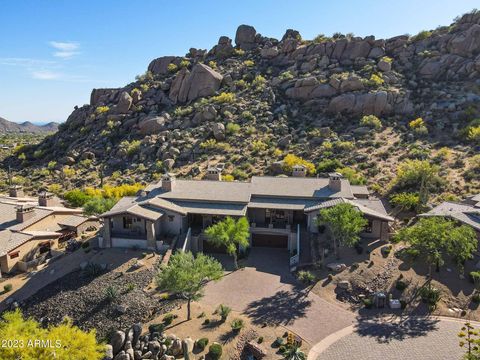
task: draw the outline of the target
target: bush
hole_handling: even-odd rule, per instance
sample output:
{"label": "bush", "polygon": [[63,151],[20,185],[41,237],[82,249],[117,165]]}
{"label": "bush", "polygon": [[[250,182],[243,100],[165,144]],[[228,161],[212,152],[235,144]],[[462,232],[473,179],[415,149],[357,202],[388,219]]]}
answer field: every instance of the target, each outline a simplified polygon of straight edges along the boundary
{"label": "bush", "polygon": [[242,63],[246,66],[249,67],[253,67],[255,64],[256,63],[252,60],[246,60]]}
{"label": "bush", "polygon": [[349,182],[353,185],[362,185],[366,184],[366,178],[355,170],[355,169],[348,167],[344,167],[342,168],[338,168],[335,170],[349,180]]}
{"label": "bush", "polygon": [[423,30],[413,37],[414,42],[415,41],[420,41],[428,38],[432,35],[432,31],[424,30]]}
{"label": "bush", "polygon": [[81,246],[84,250],[85,249],[89,247],[90,245],[91,244],[87,241],[86,241],[82,243]]}
{"label": "bush", "polygon": [[210,345],[208,354],[212,360],[218,360],[221,358],[222,354],[222,347],[220,344],[216,343]]}
{"label": "bush", "polygon": [[475,292],[472,296],[472,300],[473,302],[478,304],[479,302],[480,304],[480,293]]}
{"label": "bush", "polygon": [[130,292],[134,290],[136,286],[134,283],[128,283],[126,286],[126,292]]}
{"label": "bush", "polygon": [[216,312],[220,315],[222,322],[226,321],[226,320],[232,309],[226,305],[220,304]]}
{"label": "bush", "polygon": [[311,272],[302,270],[298,272],[297,278],[303,283],[307,285],[309,285],[315,282],[316,278],[314,274]]}
{"label": "bush", "polygon": [[235,319],[230,324],[233,331],[237,331],[237,332],[241,330],[244,326],[244,321],[241,319],[237,319],[239,318]]}
{"label": "bush", "polygon": [[207,338],[201,338],[196,341],[195,346],[196,346],[198,350],[203,351],[205,349],[209,342],[209,339]]}
{"label": "bush", "polygon": [[444,180],[439,175],[440,167],[432,164],[426,160],[418,160],[406,160],[398,165],[397,170],[397,176],[393,181],[393,185],[396,189],[403,190],[420,190],[420,184],[422,183],[422,179],[426,179],[428,182],[428,191],[434,192],[440,189],[444,185]]}
{"label": "bush", "polygon": [[435,309],[437,304],[441,297],[441,293],[438,289],[431,287],[422,287],[419,291],[420,298],[421,298],[423,302],[427,304],[429,308],[429,310],[433,310]]}
{"label": "bush", "polygon": [[118,290],[114,287],[112,286],[110,286],[106,288],[105,293],[105,298],[107,301],[108,302],[113,302],[118,299],[119,293],[118,295]]}
{"label": "bush", "polygon": [[175,315],[170,313],[168,314],[166,314],[163,318],[163,323],[167,326],[171,324],[175,318]]}
{"label": "bush", "polygon": [[393,194],[390,198],[390,202],[394,205],[404,210],[414,210],[419,206],[420,202],[419,194],[417,193],[410,193],[405,192],[401,193]]}
{"label": "bush", "polygon": [[109,107],[107,106],[100,106],[96,108],[95,111],[96,114],[99,115],[103,114],[109,111]]}
{"label": "bush", "polygon": [[400,291],[404,291],[407,287],[408,285],[405,281],[399,280],[398,280],[395,285],[396,289]]}
{"label": "bush", "polygon": [[12,290],[13,289],[13,285],[11,284],[5,284],[3,288],[4,289],[4,293],[6,293]]}
{"label": "bush", "polygon": [[335,169],[343,167],[343,164],[337,159],[323,159],[317,166],[317,173],[329,173],[335,171]]}
{"label": "bush", "polygon": [[153,334],[154,332],[162,334],[165,328],[165,325],[163,324],[153,324],[149,326],[149,332]]}
{"label": "bush", "polygon": [[222,93],[218,95],[213,97],[212,100],[216,103],[232,103],[235,99],[235,94],[231,93],[222,92]]}
{"label": "bush", "polygon": [[288,80],[290,80],[294,78],[294,75],[289,71],[285,71],[283,72],[279,75],[279,79],[283,81]]}
{"label": "bush", "polygon": [[315,174],[315,168],[314,164],[302,158],[292,154],[287,154],[283,160],[283,170],[288,173],[291,173],[293,169],[293,166],[298,165],[302,165],[306,167],[307,169],[308,174],[312,175]]}
{"label": "bush", "polygon": [[475,126],[477,127],[470,127],[468,131],[467,138],[468,140],[473,142],[476,143],[480,143],[480,126]]}
{"label": "bush", "polygon": [[240,126],[240,125],[233,123],[228,123],[226,126],[226,133],[232,135],[238,133],[241,127]]}
{"label": "bush", "polygon": [[263,343],[264,339],[261,335],[257,340],[258,345],[259,344]]}
{"label": "bush", "polygon": [[172,63],[170,63],[169,65],[168,63],[167,69],[169,72],[174,73],[178,70],[178,66]]}
{"label": "bush", "polygon": [[360,121],[360,125],[370,127],[375,129],[379,129],[382,127],[382,123],[380,119],[374,115],[364,115]]}
{"label": "bush", "polygon": [[373,306],[373,300],[369,298],[365,298],[364,300],[363,298],[363,303],[366,309],[371,309]]}
{"label": "bush", "polygon": [[91,262],[87,264],[88,265],[84,268],[83,273],[84,275],[88,277],[95,277],[99,275],[102,271],[101,265],[94,263]]}
{"label": "bush", "polygon": [[281,337],[277,337],[273,345],[275,347],[279,347],[284,344],[284,339]]}

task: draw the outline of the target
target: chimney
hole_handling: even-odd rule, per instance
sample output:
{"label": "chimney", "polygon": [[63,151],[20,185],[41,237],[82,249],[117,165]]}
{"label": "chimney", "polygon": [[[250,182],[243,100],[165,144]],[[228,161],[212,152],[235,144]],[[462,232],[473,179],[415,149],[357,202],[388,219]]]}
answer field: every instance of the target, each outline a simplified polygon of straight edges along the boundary
{"label": "chimney", "polygon": [[24,193],[23,188],[21,185],[14,185],[9,188],[9,196],[19,198],[24,197]]}
{"label": "chimney", "polygon": [[329,187],[332,191],[339,192],[341,191],[341,181],[343,176],[340,174],[336,172],[334,173],[329,173]]}
{"label": "chimney", "polygon": [[22,223],[32,218],[35,214],[35,209],[33,205],[27,204],[21,204],[23,205],[18,205],[16,208],[16,218],[18,222]]}
{"label": "chimney", "polygon": [[163,191],[168,192],[172,191],[174,189],[175,185],[175,175],[171,173],[165,173],[162,177],[162,185],[161,187]]}
{"label": "chimney", "polygon": [[292,176],[295,177],[306,177],[307,173],[307,168],[304,166],[300,164],[296,164],[298,165],[294,165],[292,169]]}
{"label": "chimney", "polygon": [[39,206],[48,207],[57,205],[55,203],[55,202],[53,194],[46,191],[43,191],[39,193],[39,197],[38,200]]}
{"label": "chimney", "polygon": [[208,167],[207,170],[206,174],[204,178],[207,180],[220,181],[222,181],[222,173],[224,168],[224,164],[222,163],[218,163],[218,164],[212,167]]}

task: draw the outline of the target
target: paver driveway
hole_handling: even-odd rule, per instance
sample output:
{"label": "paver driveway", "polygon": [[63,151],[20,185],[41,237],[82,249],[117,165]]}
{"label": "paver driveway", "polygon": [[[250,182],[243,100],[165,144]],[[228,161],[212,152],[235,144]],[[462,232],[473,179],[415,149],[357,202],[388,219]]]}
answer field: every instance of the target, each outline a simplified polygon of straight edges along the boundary
{"label": "paver driveway", "polygon": [[405,360],[451,360],[462,359],[463,349],[459,347],[457,334],[464,323],[451,319],[421,318],[408,318],[400,326],[398,321],[391,322],[373,321],[362,322],[345,329],[316,345],[309,354],[308,360]]}
{"label": "paver driveway", "polygon": [[[252,248],[244,269],[230,273],[218,282],[208,284],[205,290],[205,297],[200,301],[206,304],[215,306],[221,303],[228,305],[237,311],[241,311],[251,317],[255,323],[260,325],[266,323],[270,324],[283,325],[313,345],[330,334],[335,332],[352,324],[356,318],[353,314],[323,300],[316,295],[308,292],[303,289],[289,271],[289,256],[287,251],[283,249],[265,248]],[[229,261],[223,257],[219,257],[222,262]]]}

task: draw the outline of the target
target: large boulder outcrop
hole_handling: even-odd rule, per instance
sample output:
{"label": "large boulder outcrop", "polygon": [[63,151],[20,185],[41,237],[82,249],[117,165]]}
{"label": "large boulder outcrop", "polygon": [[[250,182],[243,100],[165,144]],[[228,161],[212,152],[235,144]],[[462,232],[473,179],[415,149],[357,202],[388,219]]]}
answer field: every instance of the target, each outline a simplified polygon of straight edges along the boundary
{"label": "large boulder outcrop", "polygon": [[255,45],[256,31],[254,27],[247,25],[240,25],[237,29],[235,39],[235,44],[244,50],[250,50],[255,47]]}
{"label": "large boulder outcrop", "polygon": [[476,54],[480,52],[480,24],[474,24],[464,32],[460,32],[454,35],[452,39],[448,43],[447,47],[450,53],[462,56],[471,56],[472,54]]}
{"label": "large boulder outcrop", "polygon": [[102,104],[106,104],[107,102],[112,101],[115,96],[118,92],[118,89],[112,88],[102,88],[98,89],[93,89],[91,93],[90,101],[90,105],[95,106]]}
{"label": "large boulder outcrop", "polygon": [[211,96],[219,89],[223,79],[223,76],[205,64],[195,64],[191,72],[186,69],[182,69],[177,75],[171,86],[169,97],[173,102],[178,102],[183,103],[197,99],[197,98]]}
{"label": "large boulder outcrop", "polygon": [[139,132],[143,135],[147,135],[156,134],[163,130],[165,125],[166,120],[165,117],[161,116],[156,116],[152,118],[147,118],[140,122],[138,126],[139,126]]}
{"label": "large boulder outcrop", "polygon": [[183,58],[175,56],[165,56],[152,60],[154,61],[151,61],[148,67],[148,71],[149,71],[156,75],[163,75],[168,74],[168,66],[171,64],[179,65]]}
{"label": "large boulder outcrop", "polygon": [[316,98],[328,97],[332,96],[336,94],[336,90],[331,86],[327,84],[320,84],[315,77],[308,77],[308,78],[297,80],[294,87],[288,88],[285,93],[287,97],[294,99],[303,100],[308,100]]}
{"label": "large boulder outcrop", "polygon": [[337,113],[355,115],[373,115],[380,116],[394,113],[397,114],[408,114],[413,111],[413,107],[411,103],[405,95],[397,93],[388,93],[385,91],[376,91],[378,92],[362,93],[346,93],[333,98],[329,103],[328,110],[331,113]]}
{"label": "large boulder outcrop", "polygon": [[114,113],[119,114],[124,114],[128,112],[132,104],[133,100],[133,99],[129,94],[128,92],[124,91],[120,94],[120,96],[118,102],[114,109]]}
{"label": "large boulder outcrop", "polygon": [[219,39],[218,43],[211,51],[211,53],[215,55],[218,58],[227,58],[232,55],[234,49],[232,45],[232,41],[229,37],[225,36],[221,36]]}

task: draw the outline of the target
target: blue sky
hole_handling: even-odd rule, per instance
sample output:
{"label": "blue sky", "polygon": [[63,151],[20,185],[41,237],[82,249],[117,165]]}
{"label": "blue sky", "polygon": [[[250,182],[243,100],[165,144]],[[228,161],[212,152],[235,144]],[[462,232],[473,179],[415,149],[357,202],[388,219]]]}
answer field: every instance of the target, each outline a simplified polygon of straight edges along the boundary
{"label": "blue sky", "polygon": [[222,34],[234,38],[236,27],[242,23],[253,25],[262,35],[280,38],[288,27],[299,30],[304,39],[310,39],[320,33],[330,35],[335,32],[352,32],[359,36],[374,35],[379,39],[407,33],[414,34],[421,30],[450,24],[453,18],[474,8],[476,0],[426,0],[378,1],[374,0],[348,1],[299,0],[295,1],[275,0],[214,1],[112,0],[0,0],[0,117],[19,122],[24,121],[44,122],[49,121],[64,121],[76,105],[88,103],[91,89],[97,87],[119,87],[131,82],[135,76],[144,72],[152,59],[164,55],[184,55],[190,47],[210,49]]}

